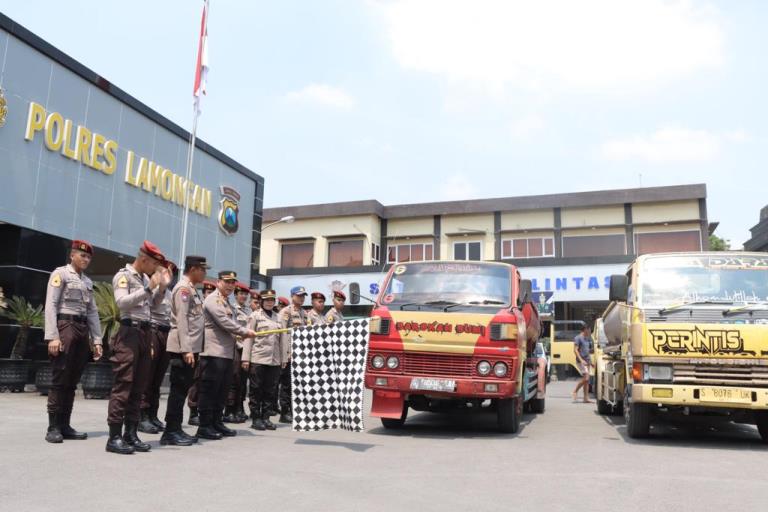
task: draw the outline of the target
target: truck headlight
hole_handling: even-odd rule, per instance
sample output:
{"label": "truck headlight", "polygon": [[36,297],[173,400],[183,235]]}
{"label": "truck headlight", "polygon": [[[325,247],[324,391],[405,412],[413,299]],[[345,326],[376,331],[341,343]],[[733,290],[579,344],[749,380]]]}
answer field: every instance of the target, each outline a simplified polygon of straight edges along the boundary
{"label": "truck headlight", "polygon": [[663,365],[645,364],[644,367],[644,380],[671,381],[672,379],[672,367],[667,365]]}
{"label": "truck headlight", "polygon": [[391,356],[386,360],[387,367],[391,370],[398,368],[399,364],[399,359],[395,356]]}
{"label": "truck headlight", "polygon": [[491,364],[487,361],[480,361],[477,365],[477,371],[479,375],[484,376],[488,375],[491,371]]}
{"label": "truck headlight", "polygon": [[495,377],[503,377],[507,374],[508,370],[508,365],[502,362],[498,362],[494,365],[493,369]]}
{"label": "truck headlight", "polygon": [[375,355],[372,359],[371,363],[374,368],[378,369],[382,369],[385,365],[385,361],[384,357],[380,355]]}

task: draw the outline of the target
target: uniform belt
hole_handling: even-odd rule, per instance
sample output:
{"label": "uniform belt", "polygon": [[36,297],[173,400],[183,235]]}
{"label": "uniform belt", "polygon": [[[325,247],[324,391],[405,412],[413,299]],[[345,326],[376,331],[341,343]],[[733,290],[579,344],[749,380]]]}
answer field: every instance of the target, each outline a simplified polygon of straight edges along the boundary
{"label": "uniform belt", "polygon": [[149,321],[136,320],[128,318],[124,318],[120,320],[120,324],[124,326],[132,327],[142,329],[147,329],[151,326]]}
{"label": "uniform belt", "polygon": [[83,315],[61,314],[57,314],[57,320],[70,321],[86,324],[87,322],[87,316]]}
{"label": "uniform belt", "polygon": [[150,322],[151,328],[158,330],[160,332],[164,333],[168,333],[171,329],[170,325],[166,325],[155,322]]}

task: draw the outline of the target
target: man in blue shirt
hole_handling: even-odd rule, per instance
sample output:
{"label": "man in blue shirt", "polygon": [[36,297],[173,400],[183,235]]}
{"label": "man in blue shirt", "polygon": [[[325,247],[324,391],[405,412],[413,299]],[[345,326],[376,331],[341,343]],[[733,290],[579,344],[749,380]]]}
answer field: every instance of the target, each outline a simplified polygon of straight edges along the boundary
{"label": "man in blue shirt", "polygon": [[589,384],[591,360],[592,341],[590,336],[591,330],[586,324],[582,329],[580,334],[574,338],[574,350],[576,358],[581,374],[581,379],[572,393],[573,400],[576,401],[579,389],[583,388],[584,397],[583,400],[586,403],[592,403],[589,399]]}

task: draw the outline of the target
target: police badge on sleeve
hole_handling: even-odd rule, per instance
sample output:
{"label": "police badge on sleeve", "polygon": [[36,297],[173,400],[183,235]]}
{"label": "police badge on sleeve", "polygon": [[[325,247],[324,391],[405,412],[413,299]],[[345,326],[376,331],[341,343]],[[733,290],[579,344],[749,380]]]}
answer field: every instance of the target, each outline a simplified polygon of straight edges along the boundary
{"label": "police badge on sleeve", "polygon": [[219,226],[226,234],[231,235],[235,234],[238,230],[239,226],[239,206],[240,194],[234,189],[223,185],[220,189],[222,196],[220,203],[219,218]]}

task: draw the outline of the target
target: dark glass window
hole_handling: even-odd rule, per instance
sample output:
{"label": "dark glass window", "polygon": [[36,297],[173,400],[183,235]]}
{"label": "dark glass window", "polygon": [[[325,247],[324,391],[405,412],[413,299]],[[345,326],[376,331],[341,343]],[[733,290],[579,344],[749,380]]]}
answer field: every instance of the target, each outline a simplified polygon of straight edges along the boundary
{"label": "dark glass window", "polygon": [[701,250],[701,239],[699,231],[683,231],[679,232],[647,233],[639,233],[635,235],[636,247],[636,251],[637,255],[652,253],[667,252],[690,251],[697,251]]}
{"label": "dark glass window", "polygon": [[286,243],[281,245],[281,268],[309,268],[313,267],[314,246],[314,242],[307,242],[303,243]]}
{"label": "dark glass window", "polygon": [[335,267],[363,266],[363,252],[364,244],[363,240],[345,240],[343,241],[334,241],[329,243],[329,247],[328,266]]}
{"label": "dark glass window", "polygon": [[603,256],[620,255],[626,254],[625,235],[615,235],[563,236],[563,257],[569,257]]}

